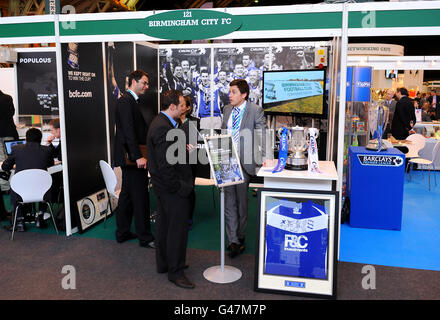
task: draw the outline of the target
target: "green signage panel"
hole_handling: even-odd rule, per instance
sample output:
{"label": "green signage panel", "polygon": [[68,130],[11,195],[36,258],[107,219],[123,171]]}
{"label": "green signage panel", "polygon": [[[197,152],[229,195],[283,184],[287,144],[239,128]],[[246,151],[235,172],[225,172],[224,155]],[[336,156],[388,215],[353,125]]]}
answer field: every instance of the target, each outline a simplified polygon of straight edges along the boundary
{"label": "green signage panel", "polygon": [[6,37],[4,38],[13,37],[26,37],[49,36],[55,36],[54,23],[52,22],[37,22],[35,23],[18,23],[4,24],[0,24],[0,37]]}
{"label": "green signage panel", "polygon": [[436,9],[418,9],[414,10],[398,10],[368,11],[358,12],[360,11],[349,12],[348,25],[349,28],[391,28],[420,27],[436,27],[440,26],[440,10]]}
{"label": "green signage panel", "polygon": [[217,37],[231,33],[239,29],[242,23],[240,17],[234,16],[223,12],[208,10],[178,10],[165,12],[147,17],[138,26],[139,31],[147,35],[161,39],[176,40],[191,40],[208,39]]}

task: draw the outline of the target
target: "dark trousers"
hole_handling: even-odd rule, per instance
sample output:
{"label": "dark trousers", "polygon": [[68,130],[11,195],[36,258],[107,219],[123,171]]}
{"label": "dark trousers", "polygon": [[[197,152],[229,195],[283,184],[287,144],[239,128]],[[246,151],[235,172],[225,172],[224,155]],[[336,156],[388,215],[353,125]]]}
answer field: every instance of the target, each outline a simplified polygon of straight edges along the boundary
{"label": "dark trousers", "polygon": [[118,206],[116,210],[116,223],[117,227],[116,234],[116,238],[120,239],[127,235],[130,231],[132,220],[134,216],[135,232],[140,242],[150,242],[154,240],[154,237],[151,231],[149,211],[150,207],[149,199],[147,170],[134,167],[122,167],[122,184],[118,202]]}
{"label": "dark trousers", "polygon": [[3,195],[3,192],[0,192],[0,220],[1,220],[5,218],[6,218],[7,212],[5,206]]}
{"label": "dark trousers", "polygon": [[183,275],[183,271],[185,265],[188,236],[188,221],[190,214],[190,202],[189,198],[183,198],[176,194],[162,193],[157,196],[158,202],[158,215],[155,226],[156,242],[156,264],[158,272],[168,272],[168,280],[175,280]]}

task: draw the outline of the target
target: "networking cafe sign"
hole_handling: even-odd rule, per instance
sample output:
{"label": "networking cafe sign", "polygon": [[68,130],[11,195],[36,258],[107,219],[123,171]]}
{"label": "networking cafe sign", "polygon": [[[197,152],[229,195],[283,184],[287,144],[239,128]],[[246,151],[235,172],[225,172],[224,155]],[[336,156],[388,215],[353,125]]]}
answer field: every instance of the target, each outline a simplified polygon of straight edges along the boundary
{"label": "networking cafe sign", "polygon": [[210,10],[177,10],[173,11],[169,11],[150,16],[143,20],[139,27],[139,31],[147,35],[161,39],[176,40],[197,40],[214,38],[234,32],[241,27],[242,22],[240,17],[235,16],[222,12]]}

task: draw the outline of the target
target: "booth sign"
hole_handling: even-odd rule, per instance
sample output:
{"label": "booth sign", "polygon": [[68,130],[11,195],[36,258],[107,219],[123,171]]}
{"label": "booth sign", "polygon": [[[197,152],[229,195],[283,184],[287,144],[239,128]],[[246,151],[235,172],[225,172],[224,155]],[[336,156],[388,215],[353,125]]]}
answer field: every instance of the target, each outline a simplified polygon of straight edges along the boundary
{"label": "booth sign", "polygon": [[147,17],[142,23],[139,29],[144,34],[161,39],[176,40],[193,40],[208,39],[217,37],[231,33],[239,29],[242,23],[241,18],[222,12],[210,10],[175,10],[161,13]]}

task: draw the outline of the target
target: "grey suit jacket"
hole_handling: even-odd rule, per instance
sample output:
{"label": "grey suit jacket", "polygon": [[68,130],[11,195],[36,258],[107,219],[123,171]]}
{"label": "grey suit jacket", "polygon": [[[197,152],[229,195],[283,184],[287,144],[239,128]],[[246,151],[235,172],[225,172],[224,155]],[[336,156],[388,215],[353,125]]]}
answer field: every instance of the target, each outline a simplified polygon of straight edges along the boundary
{"label": "grey suit jacket", "polygon": [[[246,172],[247,174],[252,176],[256,174],[256,168],[261,165],[265,156],[265,144],[263,138],[265,136],[266,122],[263,109],[258,105],[247,101],[240,127],[240,132],[239,149],[238,151],[242,167]],[[226,133],[228,121],[232,114],[233,106],[230,104],[224,107],[223,111],[222,132]]]}
{"label": "grey suit jacket", "polygon": [[389,123],[391,123],[395,112],[396,106],[396,100],[392,99],[390,102],[386,100],[384,105],[388,107],[389,109]]}

